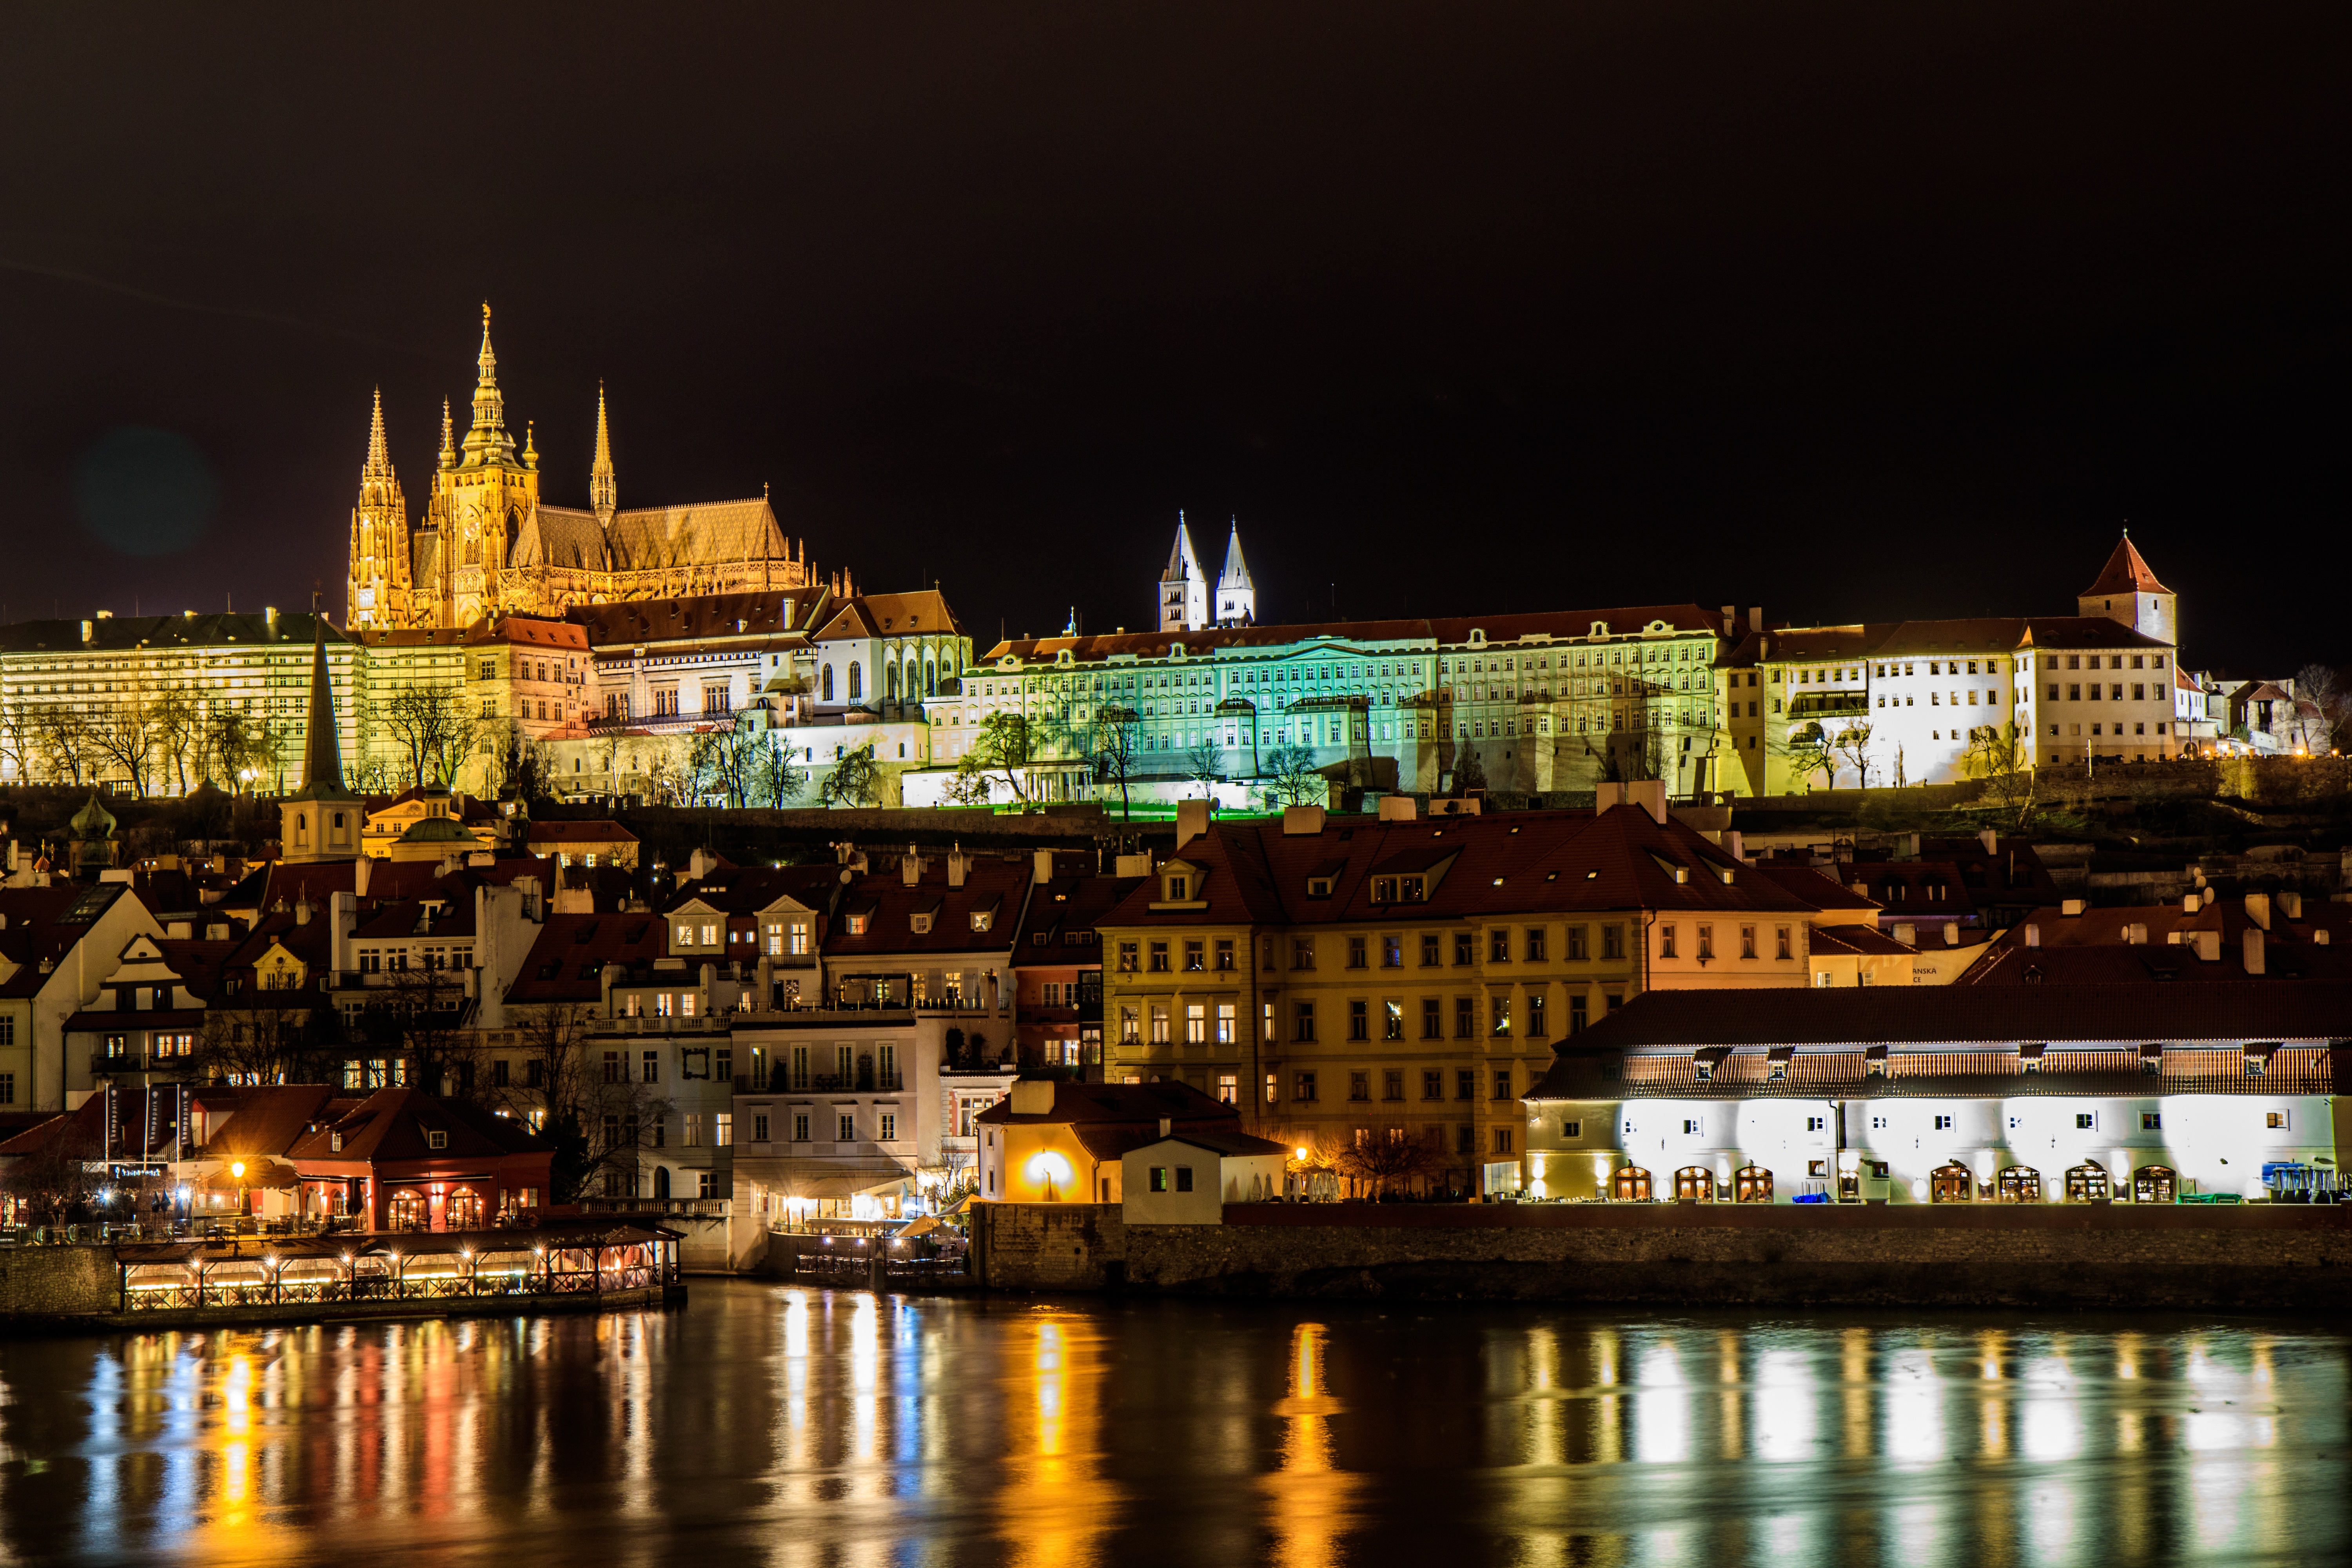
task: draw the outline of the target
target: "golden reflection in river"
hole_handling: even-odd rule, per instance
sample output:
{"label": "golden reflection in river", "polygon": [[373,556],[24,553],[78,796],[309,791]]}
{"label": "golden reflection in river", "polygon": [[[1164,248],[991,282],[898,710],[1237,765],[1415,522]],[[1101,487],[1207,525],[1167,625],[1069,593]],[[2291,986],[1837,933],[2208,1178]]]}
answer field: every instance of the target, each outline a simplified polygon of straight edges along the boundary
{"label": "golden reflection in river", "polygon": [[1954,1319],[1929,1325],[1613,1320],[1579,1312],[1322,1309],[1318,1322],[1274,1307],[977,1304],[726,1283],[698,1287],[694,1312],[206,1331],[0,1344],[0,1561],[410,1568],[594,1561],[609,1568],[704,1557],[784,1568],[893,1568],[901,1563],[1368,1563],[1438,1556],[1447,1568],[1786,1564],[2094,1568],[2111,1563],[2340,1562],[2352,1522],[2339,1478],[2352,1403],[2352,1352],[2333,1330]]}
{"label": "golden reflection in river", "polygon": [[1105,1376],[1097,1323],[1084,1315],[1045,1307],[1027,1315],[1010,1337],[1006,1367],[1009,1397],[1004,1401],[1004,1463],[996,1501],[1007,1561],[1044,1568],[1066,1568],[1097,1561],[1119,1510],[1121,1489],[1106,1478],[1102,1427]]}
{"label": "golden reflection in river", "polygon": [[1263,1479],[1273,1549],[1269,1560],[1282,1568],[1324,1568],[1340,1558],[1340,1538],[1349,1522],[1360,1479],[1339,1469],[1331,1419],[1347,1408],[1331,1390],[1328,1360],[1330,1330],[1323,1323],[1296,1324],[1291,1332],[1286,1396],[1273,1407],[1280,1425],[1276,1470]]}

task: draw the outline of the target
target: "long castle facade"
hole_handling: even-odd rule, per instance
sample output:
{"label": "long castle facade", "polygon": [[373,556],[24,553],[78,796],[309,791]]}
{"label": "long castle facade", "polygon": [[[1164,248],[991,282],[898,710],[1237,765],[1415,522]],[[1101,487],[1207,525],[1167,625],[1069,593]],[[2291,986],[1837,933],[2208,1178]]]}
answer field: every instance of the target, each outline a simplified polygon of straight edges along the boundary
{"label": "long castle facade", "polygon": [[470,426],[460,443],[445,402],[439,450],[424,516],[413,524],[390,457],[380,392],[351,524],[347,625],[394,628],[463,626],[509,613],[560,615],[572,605],[813,586],[805,549],[784,538],[767,497],[621,510],[602,389],[586,510],[544,504],[530,425],[519,449],[508,427],[485,304]]}

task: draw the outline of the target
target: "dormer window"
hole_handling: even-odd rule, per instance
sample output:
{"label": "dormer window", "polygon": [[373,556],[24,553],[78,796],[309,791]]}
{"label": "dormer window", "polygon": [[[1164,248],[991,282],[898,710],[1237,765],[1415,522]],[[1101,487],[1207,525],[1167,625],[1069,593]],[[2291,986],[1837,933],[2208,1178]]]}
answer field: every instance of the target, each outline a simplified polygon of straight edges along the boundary
{"label": "dormer window", "polygon": [[426,1134],[427,1149],[434,1151],[446,1151],[448,1143],[448,1133],[442,1130],[429,1130]]}
{"label": "dormer window", "polygon": [[1188,876],[1181,874],[1171,874],[1165,880],[1165,901],[1175,902],[1189,901],[1191,895],[1191,883]]}
{"label": "dormer window", "polygon": [[993,910],[973,910],[971,916],[971,928],[974,932],[986,932],[992,928]]}
{"label": "dormer window", "polygon": [[870,911],[852,912],[847,918],[849,935],[861,937],[867,934],[872,916]]}
{"label": "dormer window", "polygon": [[1307,880],[1307,895],[1311,898],[1329,898],[1333,893],[1334,879],[1328,877],[1310,877]]}
{"label": "dormer window", "polygon": [[932,928],[932,914],[928,911],[912,913],[909,917],[911,931],[916,934],[929,934]]}
{"label": "dormer window", "polygon": [[1373,879],[1373,902],[1385,903],[1397,901],[1399,879],[1391,877]]}
{"label": "dormer window", "polygon": [[1426,878],[1419,875],[1409,875],[1399,878],[1399,891],[1401,901],[1412,902],[1427,901]]}

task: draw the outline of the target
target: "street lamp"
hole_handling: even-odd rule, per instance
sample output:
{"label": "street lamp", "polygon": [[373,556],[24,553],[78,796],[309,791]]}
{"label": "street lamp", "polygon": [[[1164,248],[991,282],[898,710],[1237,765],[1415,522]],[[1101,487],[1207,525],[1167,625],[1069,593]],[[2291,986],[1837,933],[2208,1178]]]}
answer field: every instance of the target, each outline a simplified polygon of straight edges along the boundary
{"label": "street lamp", "polygon": [[239,1215],[243,1215],[248,1212],[247,1190],[244,1184],[247,1169],[245,1163],[241,1161],[231,1162],[230,1172],[233,1178],[237,1181],[239,1188]]}

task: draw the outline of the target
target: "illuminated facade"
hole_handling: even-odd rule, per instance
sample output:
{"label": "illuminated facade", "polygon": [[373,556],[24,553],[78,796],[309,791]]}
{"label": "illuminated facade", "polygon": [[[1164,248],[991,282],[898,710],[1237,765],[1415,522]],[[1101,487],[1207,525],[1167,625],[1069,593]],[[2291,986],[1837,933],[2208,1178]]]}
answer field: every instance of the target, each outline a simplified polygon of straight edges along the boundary
{"label": "illuminated facade", "polygon": [[1093,799],[1105,795],[1095,767],[1106,721],[1129,714],[1130,779],[1187,778],[1202,759],[1215,776],[1244,783],[1262,779],[1273,752],[1300,747],[1334,784],[1416,794],[1447,790],[1471,757],[1488,790],[1534,792],[1591,790],[1606,778],[1664,778],[1676,795],[1717,786],[1719,725],[1711,674],[1729,623],[1695,605],[1440,619],[1234,627],[1011,640],[997,645],[966,675],[960,691],[929,702],[934,760],[952,765],[992,712],[1028,718],[1040,752],[1029,770],[1033,797]]}
{"label": "illuminated facade", "polygon": [[1366,823],[1303,808],[1276,822],[1220,823],[1181,842],[1144,884],[1097,921],[1102,953],[1106,1079],[1178,1081],[1238,1105],[1251,1131],[1328,1151],[1374,1139],[1427,1144],[1431,1169],[1466,1187],[1499,1165],[1501,1185],[1517,1185],[1528,1088],[1553,1064],[1555,1049],[1652,988],[1793,989],[1816,984],[1809,961],[1815,924],[1866,931],[1870,907],[1814,877],[1815,900],[1738,862],[1664,812],[1663,791],[1654,782],[1643,803],[1603,809]]}
{"label": "illuminated facade", "polygon": [[445,404],[440,447],[423,519],[413,525],[390,454],[379,395],[351,525],[347,619],[353,626],[452,626],[509,614],[559,615],[572,605],[807,587],[811,581],[804,547],[796,551],[783,537],[767,498],[621,510],[604,395],[599,392],[596,440],[586,510],[554,506],[541,501],[538,454],[529,428],[519,448],[507,425],[486,306],[469,428],[460,443]]}
{"label": "illuminated facade", "polygon": [[2341,1037],[2352,985],[2330,982],[2216,983],[2179,988],[2146,985],[1838,991],[1728,998],[1700,993],[1655,993],[1573,1043],[1528,1098],[1527,1190],[1536,1196],[1624,1200],[1972,1202],[2168,1201],[2208,1194],[2254,1200],[2332,1187],[2352,1137],[2339,1119]]}

